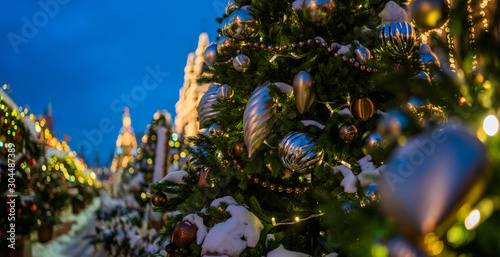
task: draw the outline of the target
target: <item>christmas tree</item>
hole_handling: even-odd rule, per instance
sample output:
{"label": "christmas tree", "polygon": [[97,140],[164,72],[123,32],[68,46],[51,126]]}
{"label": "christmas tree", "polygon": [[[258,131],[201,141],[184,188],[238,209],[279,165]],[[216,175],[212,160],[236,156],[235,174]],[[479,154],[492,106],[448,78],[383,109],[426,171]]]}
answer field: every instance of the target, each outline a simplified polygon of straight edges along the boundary
{"label": "christmas tree", "polygon": [[[349,238],[349,244],[340,244],[347,234],[328,226],[326,217],[342,217],[357,208],[376,201],[373,196],[388,150],[397,143],[391,136],[390,127],[377,132],[378,118],[391,115],[385,112],[399,105],[401,98],[412,104],[401,111],[420,119],[423,127],[429,127],[444,120],[439,108],[427,117],[429,104],[417,96],[410,99],[409,95],[394,97],[394,86],[388,91],[381,82],[387,77],[397,77],[410,87],[432,89],[436,83],[427,72],[440,69],[435,59],[420,62],[418,55],[436,57],[426,44],[416,45],[417,32],[408,21],[407,13],[398,3],[383,1],[229,1],[225,15],[217,20],[221,23],[218,42],[205,49],[206,74],[199,83],[212,83],[197,106],[201,132],[190,141],[195,145],[191,152],[189,170],[168,174],[163,182],[154,185],[152,189],[170,194],[166,204],[157,208],[170,216],[162,235],[173,240],[166,251],[173,256],[287,256],[293,251],[319,256],[337,251],[354,255],[350,248],[358,245],[358,252],[366,252],[364,245],[356,241],[359,236]],[[413,124],[407,133],[418,131],[419,127]],[[378,231],[368,231],[367,238]]]}

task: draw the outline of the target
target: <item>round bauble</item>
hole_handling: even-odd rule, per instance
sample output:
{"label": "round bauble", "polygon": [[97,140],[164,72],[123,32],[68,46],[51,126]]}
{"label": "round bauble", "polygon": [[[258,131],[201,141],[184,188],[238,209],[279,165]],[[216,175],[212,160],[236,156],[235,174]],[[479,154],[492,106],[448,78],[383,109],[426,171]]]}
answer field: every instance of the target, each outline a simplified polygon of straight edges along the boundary
{"label": "round bauble", "polygon": [[221,36],[217,44],[217,50],[218,54],[222,54],[226,53],[228,49],[232,48],[236,48],[240,46],[242,43],[231,38],[225,37],[226,36]]}
{"label": "round bauble", "polygon": [[373,184],[375,185],[370,185],[365,191],[365,202],[367,203],[371,203],[376,202],[379,200],[379,196],[377,190],[378,192],[378,185]]}
{"label": "round bauble", "polygon": [[293,91],[297,108],[301,114],[305,113],[310,107],[313,104],[316,94],[314,87],[314,80],[310,74],[305,71],[300,71],[295,77],[293,81]]}
{"label": "round bauble", "polygon": [[283,165],[288,169],[294,172],[298,172],[302,173],[307,172],[312,170],[321,164],[323,159],[324,153],[322,149],[318,147],[314,141],[307,135],[303,133],[299,132],[292,132],[287,135],[281,142],[279,146],[279,151],[280,159]]}
{"label": "round bauble", "polygon": [[237,156],[242,156],[246,151],[246,147],[244,143],[245,142],[235,142],[232,147],[233,153]]}
{"label": "round bauble", "polygon": [[332,18],[335,11],[335,2],[332,0],[305,0],[302,8],[305,18],[311,22],[321,26],[327,24]]}
{"label": "round bauble", "polygon": [[159,191],[151,195],[151,202],[154,206],[159,207],[161,207],[165,205],[167,201],[167,196],[162,192]]}
{"label": "round bauble", "polygon": [[448,19],[450,13],[450,9],[449,4],[447,0],[413,0],[410,4],[411,16],[415,24],[420,28],[424,30],[429,30],[438,28],[445,24]]}
{"label": "round bauble", "polygon": [[377,126],[377,131],[381,137],[389,142],[393,142],[393,141],[398,139],[402,134],[404,130],[408,129],[410,121],[408,117],[402,113],[398,111],[390,111],[382,117],[379,122]]}
{"label": "round bauble", "polygon": [[181,221],[183,222],[178,223],[174,229],[174,231],[172,235],[174,243],[181,248],[186,249],[188,249],[191,244],[192,243],[196,240],[198,228],[193,224],[187,221]]}
{"label": "round bauble", "polygon": [[239,8],[235,2],[235,0],[229,0],[226,6],[226,9],[225,10],[227,15],[229,15],[235,10]]}
{"label": "round bauble", "polygon": [[356,127],[354,125],[350,124],[345,124],[341,126],[339,130],[339,136],[344,142],[349,143],[353,141],[357,136],[358,135],[358,131]]}
{"label": "round bauble", "polygon": [[430,53],[422,54],[420,54],[420,62],[423,67],[430,70],[431,69],[439,69],[440,67],[440,63],[439,59],[435,53],[431,52]]}
{"label": "round bauble", "polygon": [[221,23],[221,31],[222,35],[229,38],[230,36],[231,38],[231,35],[229,31],[229,20],[228,18],[230,17],[226,17],[226,19],[225,17]]}
{"label": "round bauble", "polygon": [[206,48],[203,55],[204,59],[204,61],[209,67],[213,67],[214,63],[216,62],[217,56],[217,45],[214,43],[213,43]]}
{"label": "round bauble", "polygon": [[409,22],[404,21],[402,22],[385,22],[380,28],[379,33],[379,37],[381,41],[383,47],[389,51],[392,55],[400,57],[403,56],[407,56],[412,50],[414,46],[416,38],[416,34],[413,28]]}
{"label": "round bauble", "polygon": [[352,110],[350,110],[353,116],[357,119],[362,122],[366,121],[373,116],[374,112],[374,106],[372,101],[368,98],[362,95],[352,104],[351,109]]}
{"label": "round bauble", "polygon": [[209,135],[211,138],[215,138],[221,136],[223,132],[222,131],[222,130],[217,123],[215,123],[210,126],[208,130],[209,134]]}
{"label": "round bauble", "polygon": [[370,155],[378,151],[383,149],[383,140],[380,134],[376,132],[373,132],[369,134],[364,138],[365,144],[363,148],[362,146],[362,152],[366,155]]}
{"label": "round bauble", "polygon": [[427,84],[431,85],[431,79],[428,73],[424,71],[418,71],[412,79],[416,80],[417,81],[421,81],[426,83]]}
{"label": "round bauble", "polygon": [[228,18],[228,26],[229,32],[232,38],[237,39],[250,39],[255,37],[258,35],[260,28],[260,20],[254,18],[252,12],[248,10],[238,9],[234,10]]}
{"label": "round bauble", "polygon": [[217,91],[217,95],[218,99],[222,101],[222,100],[226,100],[231,98],[232,97],[234,93],[231,87],[227,85],[223,85],[219,87]]}
{"label": "round bauble", "polygon": [[235,70],[242,72],[244,72],[249,68],[250,64],[250,58],[245,55],[241,54],[235,57],[233,61],[233,66]]}
{"label": "round bauble", "polygon": [[354,52],[356,60],[361,64],[363,65],[367,63],[371,58],[371,54],[369,50],[365,47],[363,46],[359,46]]}

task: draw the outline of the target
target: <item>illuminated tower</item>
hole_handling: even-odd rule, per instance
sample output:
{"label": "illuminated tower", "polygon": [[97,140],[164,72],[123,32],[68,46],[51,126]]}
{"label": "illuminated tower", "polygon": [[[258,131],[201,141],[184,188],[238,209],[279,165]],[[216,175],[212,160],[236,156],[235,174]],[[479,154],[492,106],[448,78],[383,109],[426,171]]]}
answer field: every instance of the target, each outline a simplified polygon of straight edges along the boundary
{"label": "illuminated tower", "polygon": [[134,161],[136,154],[137,147],[137,143],[134,131],[131,125],[131,120],[128,107],[125,107],[124,111],[123,120],[123,125],[119,133],[116,143],[116,147],[114,157],[112,163],[111,169],[113,172],[118,171],[123,171],[128,165]]}

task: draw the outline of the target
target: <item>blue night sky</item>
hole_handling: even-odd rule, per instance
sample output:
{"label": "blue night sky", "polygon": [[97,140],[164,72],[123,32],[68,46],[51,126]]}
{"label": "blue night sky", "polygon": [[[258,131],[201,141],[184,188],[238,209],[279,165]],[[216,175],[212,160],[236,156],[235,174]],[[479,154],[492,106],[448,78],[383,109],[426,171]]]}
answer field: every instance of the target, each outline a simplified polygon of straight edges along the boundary
{"label": "blue night sky", "polygon": [[[121,126],[123,107],[129,102],[132,124],[137,133],[143,133],[157,109],[165,109],[174,116],[178,93],[183,83],[184,71],[188,53],[196,50],[199,34],[207,31],[211,41],[215,40],[217,24],[214,19],[221,15],[227,0],[192,0],[187,4],[181,1],[155,0],[142,1],[120,0],[97,1],[55,0],[17,0],[3,2],[0,12],[0,56],[0,84],[9,84],[12,90],[11,97],[20,106],[30,106],[30,113],[42,114],[47,107],[49,96],[52,102],[55,131],[61,139],[64,134],[71,136],[70,147],[77,152],[82,145],[87,162],[93,164],[95,148],[99,149],[100,165],[108,164]],[[113,125],[100,128],[100,123],[107,122]],[[45,7],[38,3],[50,3]]]}

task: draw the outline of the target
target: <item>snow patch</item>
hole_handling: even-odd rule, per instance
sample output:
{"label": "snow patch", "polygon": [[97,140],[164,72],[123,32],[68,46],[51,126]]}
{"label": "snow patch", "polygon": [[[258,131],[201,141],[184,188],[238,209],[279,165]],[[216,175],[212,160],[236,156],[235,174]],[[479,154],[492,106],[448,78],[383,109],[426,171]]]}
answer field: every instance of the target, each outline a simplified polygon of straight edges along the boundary
{"label": "snow patch", "polygon": [[392,1],[388,1],[390,2],[387,2],[385,7],[379,15],[379,16],[382,20],[382,22],[405,22],[407,19],[407,15],[406,11],[399,6],[399,5]]}
{"label": "snow patch", "polygon": [[231,196],[227,196],[220,198],[213,200],[210,206],[212,207],[216,207],[216,208],[220,207],[221,203],[226,203],[228,205],[238,205],[238,204],[235,199]]}
{"label": "snow patch", "polygon": [[166,153],[167,133],[168,129],[164,126],[160,126],[157,130],[156,152],[153,177],[152,182],[159,182],[164,175],[165,171],[165,157]]}
{"label": "snow patch", "polygon": [[432,53],[432,52],[430,48],[427,44],[423,44],[420,46],[419,53],[422,54],[428,54]]}
{"label": "snow patch", "polygon": [[303,4],[304,6],[304,1],[306,0],[297,0],[292,3],[292,8],[297,11],[302,9]]}
{"label": "snow patch", "polygon": [[285,249],[283,245],[280,245],[279,247],[272,251],[267,254],[267,257],[310,257],[310,255],[298,252],[290,251],[286,249]]}
{"label": "snow patch", "polygon": [[312,125],[317,127],[322,130],[325,128],[325,125],[322,124],[316,121],[312,120],[302,120],[301,123],[305,126],[310,126]]}
{"label": "snow patch", "polygon": [[180,171],[175,171],[170,173],[164,177],[161,181],[161,182],[168,181],[174,182],[178,184],[184,184],[186,183],[182,180],[189,174],[187,172],[183,170],[178,170]]}
{"label": "snow patch", "polygon": [[339,115],[344,115],[351,116],[352,118],[352,114],[349,108],[345,108],[339,111],[338,112]]}
{"label": "snow patch", "polygon": [[281,82],[275,82],[271,84],[273,84],[281,90],[281,91],[289,96],[291,96],[291,95],[293,91],[293,87],[285,83]]}
{"label": "snow patch", "polygon": [[201,245],[207,234],[208,229],[207,228],[204,224],[202,218],[196,214],[190,214],[183,218],[183,221],[188,221],[193,224],[198,228],[197,233],[197,237],[196,237],[198,246],[199,245]]}

